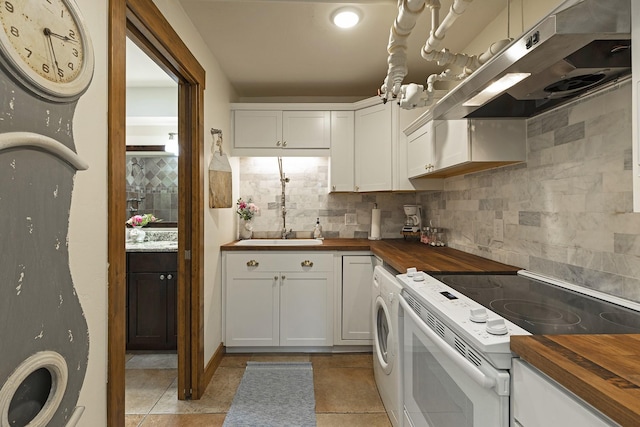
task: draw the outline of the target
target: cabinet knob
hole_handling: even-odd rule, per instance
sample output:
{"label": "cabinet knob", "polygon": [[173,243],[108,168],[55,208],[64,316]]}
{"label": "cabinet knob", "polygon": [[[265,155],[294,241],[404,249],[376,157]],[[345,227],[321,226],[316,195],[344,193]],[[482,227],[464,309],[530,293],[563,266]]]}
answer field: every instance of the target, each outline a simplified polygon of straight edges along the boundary
{"label": "cabinet knob", "polygon": [[274,281],[277,281],[278,280],[278,276],[276,276],[278,275],[274,276]]}
{"label": "cabinet knob", "polygon": [[287,141],[283,141],[282,146],[285,147],[287,146]]}
{"label": "cabinet knob", "polygon": [[359,191],[359,186],[355,186],[355,190],[356,192]]}
{"label": "cabinet knob", "polygon": [[259,266],[259,262],[257,262],[257,261],[253,259],[249,261],[245,264],[249,267],[255,267]]}
{"label": "cabinet knob", "polygon": [[283,274],[281,277],[282,280],[285,280],[286,278],[285,274],[284,276]]}
{"label": "cabinet knob", "polygon": [[333,185],[332,188],[333,191],[337,190],[336,189],[336,185]]}
{"label": "cabinet knob", "polygon": [[301,266],[304,267],[313,267],[313,262],[309,260],[305,260],[301,262]]}
{"label": "cabinet knob", "polygon": [[280,141],[277,141],[276,144],[276,146],[280,147],[282,145]]}
{"label": "cabinet knob", "polygon": [[165,275],[163,274],[160,275],[160,280],[165,280]]}
{"label": "cabinet knob", "polygon": [[172,274],[168,274],[167,277],[168,280],[170,280],[174,277],[173,276]]}

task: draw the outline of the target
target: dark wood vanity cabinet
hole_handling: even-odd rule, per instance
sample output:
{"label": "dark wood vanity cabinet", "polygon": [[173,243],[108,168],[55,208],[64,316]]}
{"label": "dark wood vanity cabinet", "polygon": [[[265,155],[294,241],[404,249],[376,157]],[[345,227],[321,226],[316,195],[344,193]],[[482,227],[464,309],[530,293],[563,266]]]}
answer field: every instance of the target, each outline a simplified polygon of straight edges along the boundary
{"label": "dark wood vanity cabinet", "polygon": [[177,348],[177,252],[127,252],[127,350],[172,350]]}

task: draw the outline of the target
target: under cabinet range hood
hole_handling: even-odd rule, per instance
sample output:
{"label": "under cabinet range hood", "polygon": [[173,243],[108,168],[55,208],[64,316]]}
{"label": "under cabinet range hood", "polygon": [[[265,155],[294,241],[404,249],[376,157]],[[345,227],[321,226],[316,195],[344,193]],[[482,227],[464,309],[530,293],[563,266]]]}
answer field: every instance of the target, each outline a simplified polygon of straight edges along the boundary
{"label": "under cabinet range hood", "polygon": [[[550,109],[631,73],[631,0],[567,0],[461,83],[434,106],[433,114],[435,119],[489,118],[527,118]],[[506,76],[522,78],[519,82],[507,89],[499,89],[492,94],[488,86]]]}

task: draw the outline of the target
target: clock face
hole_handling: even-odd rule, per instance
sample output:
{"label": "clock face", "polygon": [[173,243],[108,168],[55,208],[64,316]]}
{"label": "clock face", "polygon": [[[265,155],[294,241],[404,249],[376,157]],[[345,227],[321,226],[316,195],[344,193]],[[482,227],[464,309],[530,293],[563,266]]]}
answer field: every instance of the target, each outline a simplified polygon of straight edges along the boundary
{"label": "clock face", "polygon": [[67,98],[79,96],[87,87],[91,79],[93,71],[93,53],[90,41],[73,0],[0,0],[0,51],[4,63],[18,73],[16,77],[37,93],[51,99]]}

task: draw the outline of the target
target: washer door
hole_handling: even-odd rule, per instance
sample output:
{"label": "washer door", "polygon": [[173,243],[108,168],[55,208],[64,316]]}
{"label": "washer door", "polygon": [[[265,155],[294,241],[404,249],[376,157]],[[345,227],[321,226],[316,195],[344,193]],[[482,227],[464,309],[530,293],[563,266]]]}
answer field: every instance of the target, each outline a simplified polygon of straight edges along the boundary
{"label": "washer door", "polygon": [[391,352],[390,346],[394,339],[393,334],[396,332],[391,329],[391,320],[389,310],[383,298],[379,296],[376,300],[374,308],[374,336],[376,359],[383,371],[387,374],[391,372],[393,365],[393,360],[395,355]]}

